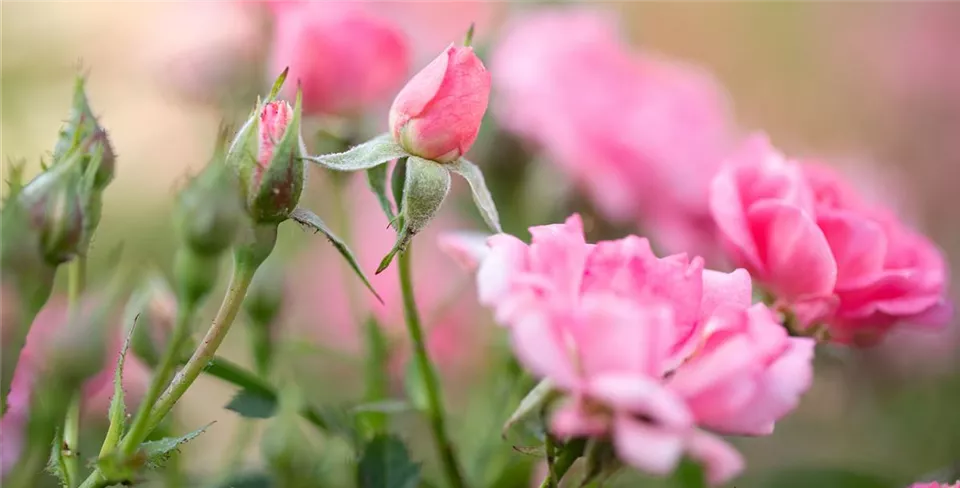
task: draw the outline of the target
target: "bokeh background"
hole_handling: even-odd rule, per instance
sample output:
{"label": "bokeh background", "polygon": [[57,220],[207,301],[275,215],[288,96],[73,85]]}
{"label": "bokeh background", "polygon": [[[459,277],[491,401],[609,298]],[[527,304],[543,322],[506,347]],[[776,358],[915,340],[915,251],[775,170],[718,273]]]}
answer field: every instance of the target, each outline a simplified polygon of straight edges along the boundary
{"label": "bokeh background", "polygon": [[[887,3],[847,2],[656,2],[588,3],[591,8],[614,11],[630,44],[702,66],[726,87],[740,127],[765,130],[786,154],[815,156],[855,172],[858,184],[898,210],[942,247],[955,271],[960,259],[960,227],[956,204],[960,182],[960,2],[917,2]],[[260,7],[239,2],[51,2],[5,1],[2,6],[2,163],[24,159],[32,175],[49,152],[66,113],[76,73],[87,72],[89,97],[119,156],[118,176],[106,193],[104,216],[91,256],[92,280],[103,279],[110,270],[101,268],[118,244],[123,243],[122,267],[167,271],[174,247],[169,216],[173,196],[186,177],[205,165],[220,121],[236,121],[270,85],[264,63],[271,27]],[[737,486],[822,486],[789,470],[843,470],[906,482],[948,469],[960,477],[960,382],[957,323],[939,332],[899,332],[869,350],[827,350],[818,358],[816,382],[796,412],[779,423],[774,436],[736,441],[749,463]],[[480,437],[495,432],[507,413],[498,378],[503,339],[486,312],[476,306],[470,276],[433,243],[441,230],[482,230],[461,187],[429,233],[419,236],[416,253],[421,303],[432,322],[431,342],[440,357],[465,454],[482,451]],[[270,258],[286,279],[286,306],[281,334],[311,402],[358,396],[362,375],[355,318],[370,308],[324,240],[289,225],[282,233],[279,255]],[[502,25],[516,10],[566,8],[570,5],[496,2],[381,2],[376,10],[402,27],[412,44],[412,72],[419,69],[447,44],[460,39],[471,21],[477,22],[477,45],[483,54],[496,47]],[[500,201],[508,231],[521,234],[527,226],[557,221],[573,210],[584,212],[594,237],[614,237],[636,230],[606,223],[549,162],[537,158],[524,177],[537,180],[525,187],[521,204]],[[223,407],[235,389],[203,377],[177,409],[177,422],[184,430],[216,420],[209,432],[187,446],[182,461],[189,471],[214,476],[231,455],[241,420]],[[331,176],[312,167],[305,203],[349,235],[368,272],[393,241],[360,178],[343,183],[348,209],[335,202]],[[489,116],[472,159],[487,168],[493,193],[505,196],[515,188],[511,140],[498,131],[495,117]],[[373,311],[402,347],[402,323],[387,282],[380,278],[389,306]],[[238,326],[224,348],[227,356],[249,364],[245,330]],[[369,109],[368,133],[385,129],[387,101]],[[248,469],[256,469],[262,457],[254,444],[240,453]],[[334,459],[340,452],[331,440],[317,439],[318,448]],[[395,390],[401,395],[404,354],[397,353]],[[502,462],[529,465],[523,454],[507,449]],[[635,487],[636,479],[626,474],[613,482]],[[421,459],[430,455],[426,439],[417,443]],[[409,417],[411,436],[417,421]]]}

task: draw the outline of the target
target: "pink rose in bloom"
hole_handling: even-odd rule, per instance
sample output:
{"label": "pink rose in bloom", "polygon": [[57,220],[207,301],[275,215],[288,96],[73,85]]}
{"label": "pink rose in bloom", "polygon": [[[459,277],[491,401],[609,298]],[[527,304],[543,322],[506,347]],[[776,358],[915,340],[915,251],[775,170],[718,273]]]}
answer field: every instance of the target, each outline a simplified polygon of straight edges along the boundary
{"label": "pink rose in bloom", "polygon": [[585,190],[607,219],[648,223],[658,243],[674,251],[695,249],[712,250],[713,224],[709,216],[706,194],[710,179],[728,149],[731,129],[727,96],[711,75],[696,67],[647,52],[633,50],[620,38],[614,17],[587,10],[567,9],[532,13],[514,19],[491,57],[497,93],[495,114],[506,129],[537,146]]}
{"label": "pink rose in bloom", "polygon": [[563,224],[531,227],[532,242],[528,245],[504,233],[489,238],[490,249],[477,271],[480,301],[492,308],[498,321],[509,328],[515,353],[525,366],[566,393],[566,401],[552,414],[551,431],[562,436],[609,436],[620,458],[634,467],[657,474],[671,473],[684,453],[704,463],[710,483],[722,483],[739,474],[744,464],[739,454],[718,437],[697,428],[703,426],[722,433],[758,435],[771,433],[774,422],[793,409],[811,381],[812,339],[788,337],[764,305],[751,306],[751,279],[743,269],[727,274],[703,269],[702,260],[681,254],[660,258],[653,255],[648,241],[634,236],[591,244],[585,242],[580,218],[574,215]]}
{"label": "pink rose in bloom", "polygon": [[[0,423],[0,465],[3,475],[17,462],[22,446],[23,430],[29,417],[29,411],[32,389],[46,367],[47,348],[58,331],[67,319],[67,307],[64,299],[54,297],[41,311],[34,320],[17,364],[8,398],[8,407]],[[82,410],[85,416],[104,419],[113,393],[114,370],[123,339],[117,333],[112,343],[114,353],[103,359],[103,370],[84,384]],[[125,363],[123,383],[128,407],[135,406],[145,391],[149,380],[149,370],[132,355],[128,355]],[[92,306],[94,302],[87,302],[84,306]]]}
{"label": "pink rose in bloom", "polygon": [[[275,77],[286,67],[290,67],[290,80],[299,80],[302,85],[304,113],[311,114],[355,115],[371,104],[382,101],[399,86],[409,69],[409,52],[403,32],[390,21],[377,15],[373,10],[351,2],[267,2],[274,17],[273,38],[269,60],[269,75]],[[284,88],[285,95],[292,100],[295,94],[296,83],[289,83]]]}
{"label": "pink rose in bloom", "polygon": [[471,47],[464,47],[451,45],[435,59],[411,79],[395,98],[389,114],[390,131],[401,146],[413,155],[443,163],[455,161],[466,153],[476,140],[482,119],[487,107],[491,82],[490,75]]}
{"label": "pink rose in bloom", "polygon": [[[338,254],[330,246],[319,243],[299,258],[293,278],[297,286],[290,286],[289,320],[323,344],[353,354],[362,354],[363,337],[362,320],[370,314],[377,318],[396,351],[393,365],[400,368],[405,362],[410,350],[403,314],[401,295],[397,270],[392,267],[377,275],[370,275],[370,281],[384,300],[384,304],[379,303],[357,280]],[[417,303],[423,321],[430,356],[445,373],[469,372],[482,355],[486,327],[481,327],[476,318],[476,302],[469,292],[473,280],[439,249],[436,238],[442,231],[459,227],[454,213],[441,210],[435,222],[418,235],[413,251],[413,276]],[[363,270],[375,268],[396,236],[362,178],[346,189],[351,207],[352,247]],[[359,299],[358,318],[351,313],[347,291],[343,288],[347,282]]]}
{"label": "pink rose in bloom", "polygon": [[941,252],[927,239],[906,226],[887,210],[866,202],[833,171],[819,164],[788,161],[772,147],[764,136],[754,136],[731,158],[714,180],[710,196],[713,215],[735,262],[746,267],[769,289],[780,305],[792,307],[801,328],[822,322],[828,325],[832,340],[844,343],[873,343],[896,322],[905,321],[923,324],[942,323],[952,311],[945,298],[946,266]]}

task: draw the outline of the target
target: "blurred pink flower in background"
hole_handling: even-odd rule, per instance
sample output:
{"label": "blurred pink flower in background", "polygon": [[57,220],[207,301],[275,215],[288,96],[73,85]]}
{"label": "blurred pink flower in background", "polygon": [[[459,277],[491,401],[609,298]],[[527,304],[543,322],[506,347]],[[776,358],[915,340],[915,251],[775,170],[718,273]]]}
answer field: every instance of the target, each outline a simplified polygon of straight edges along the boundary
{"label": "blurred pink flower in background", "polygon": [[490,251],[480,264],[477,278],[480,301],[494,309],[497,321],[509,327],[513,348],[521,363],[568,395],[566,402],[554,412],[550,424],[553,432],[562,436],[610,436],[620,458],[630,465],[659,475],[671,472],[685,453],[704,463],[711,483],[724,483],[743,469],[741,456],[721,439],[696,428],[700,425],[725,434],[765,435],[772,432],[774,423],[794,408],[812,381],[813,340],[789,337],[765,305],[750,305],[752,293],[749,275],[743,269],[727,274],[703,269],[703,260],[680,254],[657,259],[646,239],[630,236],[620,240],[586,244],[580,217],[574,215],[563,224],[531,227],[532,242],[528,245],[504,233],[489,238]]}
{"label": "blurred pink flower in background", "polygon": [[935,482],[919,483],[912,484],[909,488],[960,488],[960,480],[956,483],[952,484]]}
{"label": "blurred pink flower in background", "polygon": [[[370,275],[371,282],[385,302],[381,305],[357,280],[338,254],[325,243],[318,243],[299,256],[293,278],[295,284],[290,287],[290,322],[322,344],[341,349],[352,354],[362,354],[363,322],[370,313],[378,320],[386,335],[396,343],[393,366],[401,366],[409,355],[408,336],[405,328],[397,267],[391,267],[378,275]],[[469,292],[473,280],[437,247],[437,235],[458,225],[455,212],[441,210],[437,219],[414,239],[412,247],[413,257],[412,273],[417,303],[424,326],[430,358],[437,363],[444,374],[467,370],[484,355],[484,348],[480,346],[486,336],[486,327],[478,320],[476,300]],[[367,271],[374,269],[396,240],[396,235],[362,178],[357,175],[344,192],[349,198],[352,233],[349,242],[362,268]],[[346,286],[350,286],[359,303],[358,317],[351,311]]]}
{"label": "blurred pink flower in background", "polygon": [[[20,356],[14,375],[8,400],[8,408],[0,422],[0,465],[4,474],[17,461],[22,444],[23,429],[28,418],[32,389],[46,366],[47,347],[58,333],[59,328],[65,324],[68,316],[66,301],[60,297],[53,297],[35,318]],[[105,423],[110,400],[113,394],[113,384],[116,362],[124,339],[118,334],[112,334],[110,354],[103,360],[103,370],[84,384],[82,410],[87,418],[101,418]],[[149,370],[136,358],[129,354],[125,363],[123,383],[127,407],[135,406],[145,392],[149,378]],[[94,301],[85,301],[84,307],[94,307]]]}
{"label": "blurred pink flower in background", "polygon": [[285,84],[283,93],[290,100],[294,99],[298,79],[302,86],[304,114],[356,115],[372,104],[385,101],[397,90],[408,72],[410,64],[409,50],[403,31],[386,16],[382,16],[361,2],[305,2],[266,2],[273,15],[273,30],[267,77],[272,80],[286,67],[290,68],[289,79],[294,82]]}
{"label": "blurred pink flower in background", "polygon": [[410,43],[415,66],[423,66],[435,57],[436,53],[452,42],[461,42],[472,23],[475,25],[474,45],[481,44],[490,37],[499,22],[502,13],[511,5],[507,2],[491,0],[450,0],[430,2],[424,1],[411,2],[373,1],[363,2],[366,7],[394,20],[406,33]]}
{"label": "blurred pink flower in background", "polygon": [[580,184],[607,218],[644,223],[657,241],[673,253],[682,250],[704,253],[712,250],[713,225],[709,217],[706,196],[709,181],[728,148],[732,130],[727,94],[710,74],[694,66],[639,50],[633,50],[622,40],[614,18],[591,10],[557,9],[519,16],[507,25],[505,35],[493,52],[491,68],[494,78],[496,114],[504,127],[539,147]]}
{"label": "blurred pink flower in background", "polygon": [[389,126],[395,140],[411,154],[440,162],[453,162],[466,153],[476,140],[482,119],[488,104],[491,80],[490,75],[471,47],[450,45],[436,58],[405,85],[395,99],[389,113]]}
{"label": "blurred pink flower in background", "polygon": [[791,307],[802,327],[826,322],[833,340],[844,343],[874,343],[897,322],[943,324],[952,310],[945,297],[947,277],[946,264],[939,249],[925,237],[910,229],[888,210],[868,203],[833,170],[817,163],[788,161],[761,134],[750,138],[714,179],[710,194],[711,208],[734,262],[748,268],[769,290],[780,303]]}
{"label": "blurred pink flower in background", "polygon": [[[213,2],[171,2],[162,17],[147,24],[157,28],[156,33],[148,33],[148,42],[144,56],[151,70],[155,72],[155,78],[181,96],[193,101],[208,103],[216,102],[233,91],[228,88],[237,88],[238,81],[249,77],[263,54],[264,38],[256,11],[251,4],[242,2],[217,1]],[[171,35],[171,30],[175,25],[176,35]]]}

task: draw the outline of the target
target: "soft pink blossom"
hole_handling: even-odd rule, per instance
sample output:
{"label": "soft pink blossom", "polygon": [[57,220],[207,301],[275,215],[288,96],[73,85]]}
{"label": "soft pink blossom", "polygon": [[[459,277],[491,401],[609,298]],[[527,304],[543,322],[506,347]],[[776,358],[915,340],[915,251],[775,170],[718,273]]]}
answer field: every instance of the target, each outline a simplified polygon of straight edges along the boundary
{"label": "soft pink blossom", "polygon": [[801,327],[822,323],[827,325],[833,340],[846,343],[872,343],[897,322],[938,324],[944,322],[952,310],[945,297],[947,279],[946,264],[940,250],[925,237],[909,228],[887,209],[865,200],[834,171],[818,163],[790,161],[772,147],[765,136],[751,137],[729,160],[713,181],[710,194],[711,210],[734,262],[747,268],[772,294],[779,305],[790,307]]}
{"label": "soft pink blossom", "polygon": [[953,484],[934,482],[925,482],[916,483],[912,484],[909,488],[960,488],[960,481]]}
{"label": "soft pink blossom", "polygon": [[394,100],[389,116],[390,129],[396,141],[413,155],[441,162],[452,162],[465,154],[476,140],[481,122],[488,103],[491,81],[490,75],[471,47],[450,46],[435,59],[411,79]]}
{"label": "soft pink blossom", "polygon": [[645,223],[659,243],[674,251],[697,249],[712,250],[713,223],[709,217],[706,195],[709,182],[728,147],[731,129],[727,96],[713,77],[702,69],[646,51],[631,49],[620,36],[614,17],[593,11],[580,9],[557,9],[526,14],[512,20],[491,58],[496,94],[495,113],[503,127],[536,146],[581,186],[608,219]]}
{"label": "soft pink blossom", "polygon": [[551,419],[551,430],[561,436],[609,436],[620,458],[636,468],[663,475],[672,471],[684,453],[704,463],[711,483],[721,483],[738,474],[744,464],[739,454],[722,440],[697,428],[702,426],[724,433],[758,435],[771,433],[774,422],[793,409],[811,381],[812,340],[789,338],[765,305],[751,306],[751,279],[744,270],[722,273],[703,269],[702,260],[681,254],[659,258],[652,253],[648,241],[634,236],[591,244],[585,243],[581,220],[575,215],[562,224],[531,227],[532,242],[528,245],[506,234],[493,235],[478,271],[478,291],[481,302],[493,309],[497,320],[509,328],[515,354],[532,373],[548,379],[567,395]]}
{"label": "soft pink blossom", "polygon": [[[374,11],[359,4],[343,2],[270,2],[274,18],[273,39],[269,61],[269,74],[274,77],[286,67],[290,68],[290,78],[301,82],[304,113],[311,114],[355,115],[371,104],[383,101],[399,86],[409,69],[409,53],[403,32],[394,24]],[[298,83],[288,83],[284,88],[286,96],[292,100]]]}
{"label": "soft pink blossom", "polygon": [[[23,440],[24,428],[28,419],[32,391],[47,366],[46,355],[49,346],[68,318],[65,299],[54,297],[41,311],[34,320],[17,364],[8,398],[8,407],[0,423],[0,467],[5,475],[19,457]],[[84,384],[82,410],[88,418],[105,418],[113,390],[114,371],[123,339],[118,333],[111,336],[111,351],[103,360],[103,370]],[[125,364],[123,382],[128,408],[136,404],[145,392],[149,378],[149,370],[136,358],[128,354]],[[93,302],[89,302],[84,306],[93,306]]]}

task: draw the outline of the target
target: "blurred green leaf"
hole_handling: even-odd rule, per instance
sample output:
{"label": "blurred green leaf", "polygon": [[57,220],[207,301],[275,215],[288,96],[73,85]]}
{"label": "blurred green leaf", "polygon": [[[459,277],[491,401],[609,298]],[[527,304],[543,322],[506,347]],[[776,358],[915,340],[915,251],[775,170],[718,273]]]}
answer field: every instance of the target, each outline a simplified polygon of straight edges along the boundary
{"label": "blurred green leaf", "polygon": [[[706,488],[709,486],[707,482],[705,473],[701,464],[688,458],[684,458],[671,476],[671,481],[670,485],[676,488]],[[802,485],[808,488],[816,487],[820,488],[820,485]]]}
{"label": "blurred green leaf", "polygon": [[424,374],[416,360],[409,360],[405,369],[404,384],[404,388],[411,405],[419,411],[426,411],[429,403]]}
{"label": "blurred green leaf", "polygon": [[842,468],[822,467],[824,468],[792,468],[779,471],[769,476],[759,486],[763,488],[894,488],[899,488],[898,484],[877,475],[857,472]]}
{"label": "blurred green leaf", "polygon": [[163,466],[173,453],[177,452],[182,445],[194,439],[207,430],[214,423],[210,423],[194,431],[179,437],[170,437],[154,441],[146,442],[141,445],[141,452],[146,458],[147,466],[151,468],[159,468]]}
{"label": "blurred green leaf", "polygon": [[[389,355],[387,340],[384,336],[380,325],[374,316],[369,316],[364,325],[365,337],[365,386],[364,401],[371,403],[387,400],[389,391],[389,374],[387,370],[388,355]],[[360,410],[354,409],[360,423],[364,425],[369,434],[377,434],[386,430],[388,419],[384,412],[373,409]]]}
{"label": "blurred green leaf", "polygon": [[420,480],[420,465],[411,461],[406,447],[401,440],[393,436],[378,435],[365,446],[357,470],[357,480],[359,488],[415,488]]}
{"label": "blurred green leaf", "polygon": [[109,427],[99,454],[103,455],[114,449],[118,444],[123,433],[126,419],[126,410],[123,386],[123,373],[125,358],[130,346],[132,337],[136,328],[136,318],[129,331],[122,347],[117,362],[114,379],[114,393],[110,403],[108,413]]}
{"label": "blurred green leaf", "polygon": [[224,408],[233,411],[246,418],[254,418],[263,419],[272,417],[277,412],[277,399],[251,390],[243,389],[238,392]]}
{"label": "blurred green leaf", "polygon": [[244,473],[231,477],[216,485],[212,488],[273,488],[274,484],[270,475],[266,473],[261,473]]}

